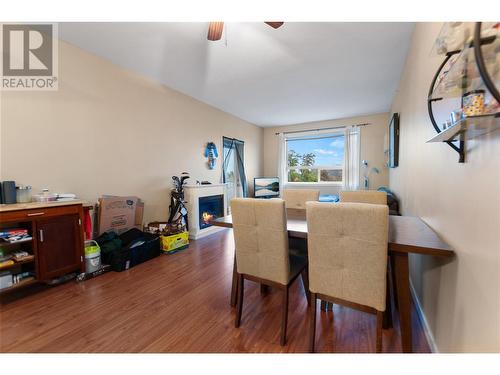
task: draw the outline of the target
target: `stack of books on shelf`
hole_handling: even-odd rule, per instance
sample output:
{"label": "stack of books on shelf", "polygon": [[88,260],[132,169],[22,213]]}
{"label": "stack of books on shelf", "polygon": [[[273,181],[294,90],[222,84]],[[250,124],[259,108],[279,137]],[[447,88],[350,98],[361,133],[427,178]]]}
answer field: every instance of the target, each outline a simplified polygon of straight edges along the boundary
{"label": "stack of books on shelf", "polygon": [[1,256],[0,259],[0,270],[4,268],[8,268],[14,265],[15,263],[11,256]]}
{"label": "stack of books on shelf", "polygon": [[17,263],[23,263],[28,262],[34,260],[34,255],[30,254],[25,251],[5,252],[4,250],[0,250],[0,270],[4,268],[9,268]]}
{"label": "stack of books on shelf", "polygon": [[32,238],[29,234],[27,229],[21,228],[12,228],[10,229],[0,229],[0,241],[4,242],[13,243],[21,241],[31,240]]}

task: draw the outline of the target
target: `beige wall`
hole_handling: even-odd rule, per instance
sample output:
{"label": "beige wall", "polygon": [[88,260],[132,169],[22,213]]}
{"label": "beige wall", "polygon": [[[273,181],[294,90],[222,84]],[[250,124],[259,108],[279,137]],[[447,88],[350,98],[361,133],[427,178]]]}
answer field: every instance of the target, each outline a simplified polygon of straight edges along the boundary
{"label": "beige wall", "polygon": [[101,194],[136,195],[145,200],[145,221],[167,218],[171,176],[186,171],[191,173],[192,179],[220,182],[222,157],[218,159],[216,170],[208,170],[203,153],[207,141],[214,141],[221,151],[222,136],[234,137],[245,141],[245,162],[248,181],[253,181],[253,177],[262,174],[262,129],[180,93],[153,82],[68,44],[59,42],[59,92],[4,92],[1,104],[1,178],[32,185],[35,192],[46,186],[53,192],[72,192],[84,199],[94,202]]}
{"label": "beige wall", "polygon": [[[371,173],[370,178],[370,188],[375,189],[381,186],[388,186],[389,181],[388,176],[388,168],[385,167],[386,159],[384,152],[384,138],[387,133],[389,117],[389,113],[381,113],[372,115],[317,122],[313,122],[280,127],[265,128],[264,133],[264,174],[267,176],[278,176],[278,138],[275,133],[280,132],[316,129],[354,125],[364,123],[369,123],[369,125],[361,127],[361,149],[360,160],[368,160],[370,166],[375,166],[380,170],[380,174]],[[340,189],[340,187],[331,186],[327,187],[321,187],[321,194],[336,194]],[[360,169],[360,186],[363,186],[362,169]]]}
{"label": "beige wall", "polygon": [[[428,117],[426,105],[427,92],[431,79],[443,58],[430,56],[431,47],[442,25],[422,23],[416,26],[409,54],[392,110],[401,113],[401,132],[400,167],[390,170],[390,187],[401,197],[403,214],[420,216],[456,250],[456,259],[448,261],[422,256],[411,256],[411,277],[439,351],[446,352],[465,352],[500,351],[500,131],[467,142],[466,164],[458,164],[458,154],[445,144],[425,142],[435,134]],[[438,110],[438,117],[444,119],[445,113]]]}

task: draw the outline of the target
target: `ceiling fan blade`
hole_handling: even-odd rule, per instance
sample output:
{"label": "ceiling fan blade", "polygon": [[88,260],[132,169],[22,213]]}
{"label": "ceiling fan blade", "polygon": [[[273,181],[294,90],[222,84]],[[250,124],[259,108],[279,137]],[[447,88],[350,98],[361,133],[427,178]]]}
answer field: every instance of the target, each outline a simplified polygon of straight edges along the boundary
{"label": "ceiling fan blade", "polygon": [[275,29],[279,28],[280,27],[285,23],[283,22],[264,22],[268,25]]}
{"label": "ceiling fan blade", "polygon": [[223,30],[224,23],[222,22],[211,22],[209,23],[207,39],[211,41],[216,41],[221,39]]}

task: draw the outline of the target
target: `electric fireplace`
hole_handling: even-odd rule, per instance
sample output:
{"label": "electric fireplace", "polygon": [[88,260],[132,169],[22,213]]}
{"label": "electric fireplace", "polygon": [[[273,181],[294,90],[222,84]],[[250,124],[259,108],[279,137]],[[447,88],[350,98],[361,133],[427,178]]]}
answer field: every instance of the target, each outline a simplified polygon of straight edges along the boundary
{"label": "electric fireplace", "polygon": [[225,197],[226,191],[225,184],[213,183],[215,184],[193,185],[188,184],[184,186],[186,205],[188,211],[189,227],[189,239],[196,240],[225,229],[220,227],[211,225],[209,223],[211,217],[223,217],[227,211],[227,201]]}

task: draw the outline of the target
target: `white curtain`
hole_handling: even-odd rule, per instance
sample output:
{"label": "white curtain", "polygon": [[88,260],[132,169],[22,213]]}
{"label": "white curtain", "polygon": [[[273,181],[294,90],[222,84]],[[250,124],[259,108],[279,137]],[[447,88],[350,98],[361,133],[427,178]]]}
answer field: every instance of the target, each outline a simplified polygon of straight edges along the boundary
{"label": "white curtain", "polygon": [[344,171],[344,179],[343,190],[357,190],[359,186],[360,152],[360,130],[358,126],[350,126],[345,128]]}
{"label": "white curtain", "polygon": [[284,186],[287,181],[286,169],[287,165],[286,150],[285,137],[284,133],[279,133],[277,137],[278,143],[278,175],[280,183],[280,196],[283,197],[283,190]]}

